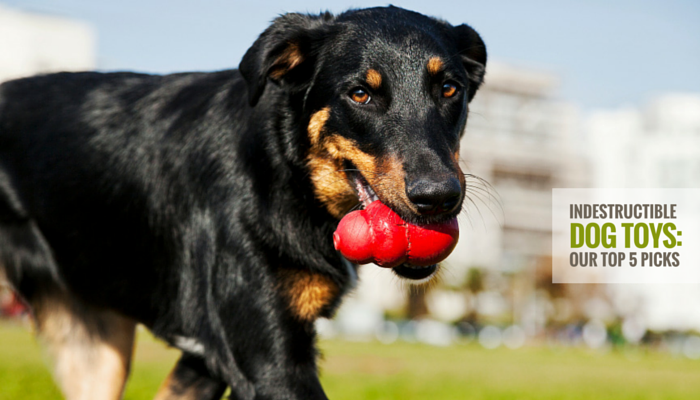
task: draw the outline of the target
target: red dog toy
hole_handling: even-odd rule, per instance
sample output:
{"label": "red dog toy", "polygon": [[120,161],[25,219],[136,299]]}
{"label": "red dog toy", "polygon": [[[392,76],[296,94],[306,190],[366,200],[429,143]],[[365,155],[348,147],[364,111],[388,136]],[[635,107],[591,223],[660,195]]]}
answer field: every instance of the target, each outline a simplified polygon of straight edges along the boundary
{"label": "red dog toy", "polygon": [[388,207],[379,201],[374,201],[364,210],[354,211],[342,218],[334,234],[334,246],[349,261],[360,264],[374,263],[383,267],[392,268],[405,263],[417,266],[428,266],[444,260],[453,250],[458,240],[459,230],[456,218],[441,224],[416,225],[407,223]]}

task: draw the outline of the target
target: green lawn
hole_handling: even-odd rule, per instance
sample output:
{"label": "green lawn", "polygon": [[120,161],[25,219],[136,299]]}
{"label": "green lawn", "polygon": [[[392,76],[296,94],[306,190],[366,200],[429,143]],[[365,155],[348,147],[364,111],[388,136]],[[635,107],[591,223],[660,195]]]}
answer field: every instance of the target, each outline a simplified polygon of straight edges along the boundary
{"label": "green lawn", "polygon": [[[484,350],[474,345],[437,348],[417,344],[399,343],[391,345],[328,341],[320,343],[325,355],[321,363],[323,384],[331,400],[352,400],[484,399],[700,399],[700,361],[693,361],[656,353],[636,353],[632,356],[616,352],[606,354],[582,350],[537,348]],[[48,400],[61,398],[52,381],[38,345],[26,329],[5,323],[0,325],[0,399]],[[134,367],[125,400],[151,399],[177,357],[177,353],[143,333],[139,339]]]}

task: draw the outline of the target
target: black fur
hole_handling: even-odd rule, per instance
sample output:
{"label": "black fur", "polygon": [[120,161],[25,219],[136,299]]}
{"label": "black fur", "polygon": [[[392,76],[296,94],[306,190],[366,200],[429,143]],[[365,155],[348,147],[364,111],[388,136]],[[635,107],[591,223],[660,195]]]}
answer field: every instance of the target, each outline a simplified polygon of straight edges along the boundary
{"label": "black fur", "polygon": [[[86,303],[114,310],[145,324],[156,335],[177,346],[177,337],[194,338],[204,346],[201,364],[186,371],[190,380],[196,371],[230,386],[234,399],[325,399],[317,377],[314,325],[293,316],[277,281],[280,270],[313,271],[331,279],[340,289],[321,314],[330,315],[352,283],[353,273],[332,246],[332,233],[339,222],[314,195],[307,164],[309,119],[315,111],[330,105],[328,129],[356,141],[365,152],[377,157],[400,154],[409,183],[425,176],[445,177],[456,172],[444,159],[456,151],[467,114],[467,104],[482,81],[486,55],[482,40],[466,24],[458,27],[405,10],[391,7],[349,11],[337,16],[289,14],[277,18],[248,51],[238,70],[160,76],[131,73],[61,73],[7,82],[0,87],[0,262],[16,289],[30,302],[57,290],[68,291]],[[445,78],[459,83],[460,95],[448,101],[434,97],[437,86],[421,72],[429,55],[440,55],[446,62]],[[372,93],[373,102],[361,110],[349,101],[346,93],[360,82],[367,68],[378,68],[386,80],[382,89]],[[416,215],[376,187],[378,196],[408,220],[423,221],[449,217]],[[287,70],[276,64],[290,42],[295,43],[304,60]],[[277,77],[269,77],[274,68],[283,68]]]}

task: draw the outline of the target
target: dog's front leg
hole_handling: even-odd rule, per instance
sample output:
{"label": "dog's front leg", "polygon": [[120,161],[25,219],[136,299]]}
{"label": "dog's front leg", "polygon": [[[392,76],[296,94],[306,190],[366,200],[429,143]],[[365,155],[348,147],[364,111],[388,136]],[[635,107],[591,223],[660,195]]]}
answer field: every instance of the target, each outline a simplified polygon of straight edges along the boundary
{"label": "dog's front leg", "polygon": [[183,354],[176,365],[164,382],[153,400],[220,400],[222,397],[227,387],[225,383],[212,375],[202,358],[184,353]]}
{"label": "dog's front leg", "polygon": [[[280,288],[279,282],[267,274],[266,276],[251,276],[245,289],[238,288],[224,294],[223,299],[217,302],[218,310],[215,324],[220,324],[226,345],[221,351],[220,356],[228,361],[225,369],[231,371],[240,371],[246,377],[245,381],[229,382],[232,399],[248,399],[251,384],[254,392],[253,398],[257,400],[322,400],[327,399],[318,378],[316,366],[315,332],[312,321],[300,319],[296,313],[289,307],[289,299]],[[229,375],[224,371],[223,376]]]}

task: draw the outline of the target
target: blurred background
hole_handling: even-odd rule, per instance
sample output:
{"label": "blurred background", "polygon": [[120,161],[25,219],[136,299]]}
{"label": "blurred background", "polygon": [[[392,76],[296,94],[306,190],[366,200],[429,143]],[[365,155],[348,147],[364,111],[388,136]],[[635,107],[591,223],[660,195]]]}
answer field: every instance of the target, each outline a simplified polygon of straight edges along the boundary
{"label": "blurred background", "polygon": [[[453,255],[444,263],[439,281],[424,289],[405,285],[388,271],[371,265],[361,268],[360,283],[334,318],[317,323],[326,357],[322,364],[324,384],[331,398],[403,399],[424,398],[698,398],[700,389],[700,285],[568,285],[551,283],[551,189],[568,187],[653,188],[700,188],[700,3],[692,1],[540,1],[433,1],[397,1],[395,5],[442,18],[453,24],[468,23],[482,35],[489,52],[486,82],[474,100],[462,145],[462,168],[470,174],[467,211],[460,217],[461,239]],[[129,70],[157,73],[235,68],[246,50],[276,15],[286,12],[338,11],[385,4],[363,1],[329,3],[314,0],[257,2],[179,1],[0,0],[0,82],[33,74],[69,70]],[[42,358],[16,323],[4,321],[0,328],[0,398],[30,398],[32,382],[51,380],[35,366]],[[167,371],[173,354],[145,335],[127,398],[149,398]],[[6,286],[0,290],[1,310],[7,320],[22,320],[23,309]],[[58,398],[49,382],[35,390],[37,398]],[[19,358],[27,370],[15,368]]]}

